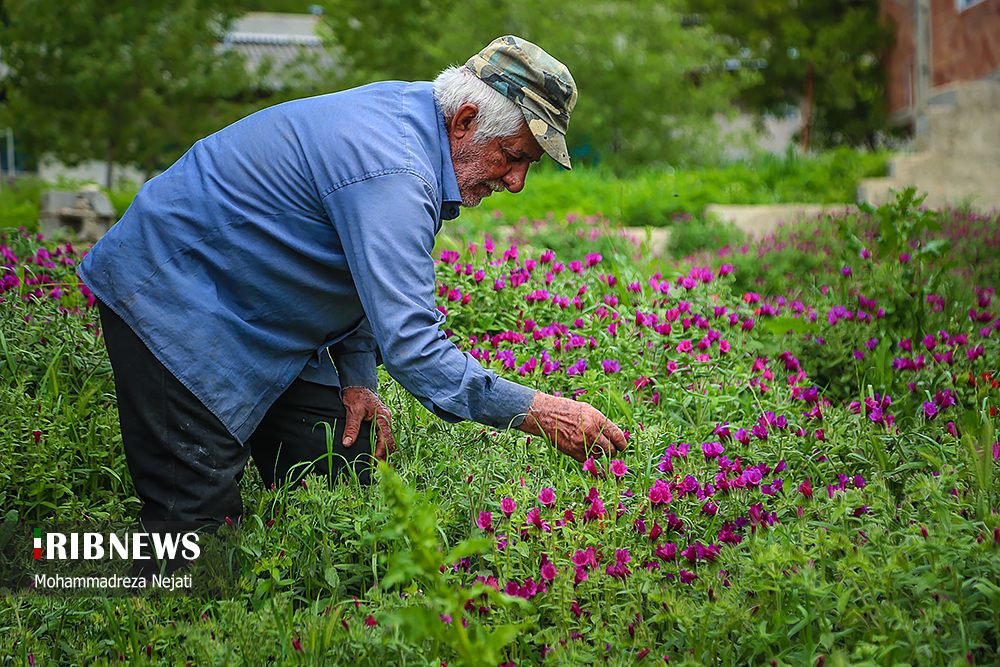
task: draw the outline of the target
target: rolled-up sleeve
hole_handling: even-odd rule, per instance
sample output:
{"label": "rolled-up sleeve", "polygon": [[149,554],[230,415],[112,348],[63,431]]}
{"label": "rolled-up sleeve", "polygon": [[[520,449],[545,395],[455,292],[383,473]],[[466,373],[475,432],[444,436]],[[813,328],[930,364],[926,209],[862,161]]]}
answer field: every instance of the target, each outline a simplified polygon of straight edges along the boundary
{"label": "rolled-up sleeve", "polygon": [[376,392],[378,383],[377,368],[378,346],[367,316],[353,333],[330,347],[330,354],[337,369],[342,387],[364,387]]}
{"label": "rolled-up sleeve", "polygon": [[444,317],[434,305],[434,237],[440,216],[440,205],[432,185],[412,172],[401,171],[376,175],[345,185],[325,194],[323,201],[341,241],[353,279],[387,372],[427,408],[446,421],[470,420],[498,428],[520,425],[537,391],[498,377],[448,340],[438,326]]}

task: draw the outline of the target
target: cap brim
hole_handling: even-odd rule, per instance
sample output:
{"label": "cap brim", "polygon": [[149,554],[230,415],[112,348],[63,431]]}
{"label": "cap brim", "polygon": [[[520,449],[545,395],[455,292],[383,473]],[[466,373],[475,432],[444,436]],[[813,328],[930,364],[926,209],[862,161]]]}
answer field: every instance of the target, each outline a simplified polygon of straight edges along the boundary
{"label": "cap brim", "polygon": [[520,107],[530,130],[546,154],[568,170],[572,169],[569,155],[564,135],[537,115],[525,108]]}

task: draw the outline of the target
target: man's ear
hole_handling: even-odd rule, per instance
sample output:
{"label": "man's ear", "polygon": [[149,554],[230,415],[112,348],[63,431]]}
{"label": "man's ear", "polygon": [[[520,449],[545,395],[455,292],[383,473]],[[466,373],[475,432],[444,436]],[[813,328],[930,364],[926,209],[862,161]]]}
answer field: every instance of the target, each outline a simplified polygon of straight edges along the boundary
{"label": "man's ear", "polygon": [[461,106],[449,122],[448,129],[450,138],[454,140],[461,140],[472,136],[476,129],[476,119],[478,115],[478,107],[474,104],[468,103]]}

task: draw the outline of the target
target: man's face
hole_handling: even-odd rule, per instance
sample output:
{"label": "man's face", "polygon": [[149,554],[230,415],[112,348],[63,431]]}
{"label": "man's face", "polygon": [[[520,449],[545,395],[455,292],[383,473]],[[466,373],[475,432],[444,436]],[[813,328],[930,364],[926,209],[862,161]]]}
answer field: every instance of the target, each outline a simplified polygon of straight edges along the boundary
{"label": "man's face", "polygon": [[451,150],[453,165],[461,194],[463,207],[477,207],[484,198],[495,192],[506,190],[516,193],[523,189],[529,165],[540,160],[543,150],[524,123],[516,136],[493,139],[484,144],[476,143],[474,126],[460,136],[451,136]]}

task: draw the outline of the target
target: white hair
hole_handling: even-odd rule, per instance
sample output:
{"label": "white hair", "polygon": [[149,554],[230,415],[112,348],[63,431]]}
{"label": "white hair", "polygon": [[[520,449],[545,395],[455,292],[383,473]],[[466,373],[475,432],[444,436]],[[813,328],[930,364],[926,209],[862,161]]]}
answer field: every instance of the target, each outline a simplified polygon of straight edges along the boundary
{"label": "white hair", "polygon": [[526,122],[519,106],[510,99],[477,77],[471,70],[464,66],[454,66],[444,70],[438,75],[433,84],[434,97],[445,119],[453,118],[463,104],[474,104],[479,108],[476,117],[476,130],[473,136],[473,141],[478,144],[484,144],[493,139],[513,136],[518,134]]}

